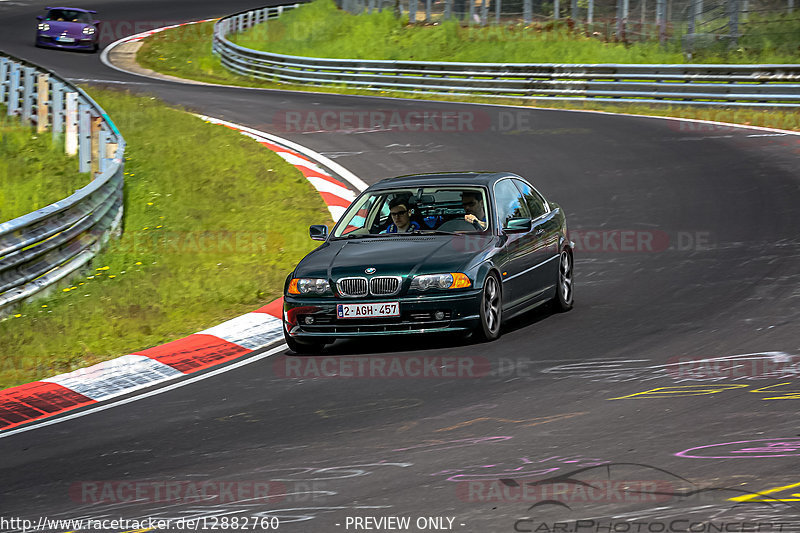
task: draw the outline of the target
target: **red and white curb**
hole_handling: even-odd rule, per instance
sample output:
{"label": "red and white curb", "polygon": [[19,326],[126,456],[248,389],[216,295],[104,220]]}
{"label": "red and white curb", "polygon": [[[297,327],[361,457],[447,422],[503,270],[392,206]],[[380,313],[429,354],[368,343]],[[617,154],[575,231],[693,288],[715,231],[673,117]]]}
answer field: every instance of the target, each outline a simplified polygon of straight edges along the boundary
{"label": "red and white curb", "polygon": [[214,21],[219,20],[216,18],[211,18],[209,19],[179,23],[150,30],[132,35],[121,40],[123,42],[133,42],[140,41],[152,35],[163,31],[180,27]]}
{"label": "red and white curb", "polygon": [[[0,437],[14,428],[73,410],[102,402],[240,358],[283,339],[281,318],[283,303],[281,298],[261,308],[184,338],[61,375],[0,391]],[[305,147],[267,133],[213,118],[202,116],[203,120],[239,131],[277,153],[285,160],[299,169],[320,194],[328,207],[335,222],[357,194],[325,170],[324,166],[359,190],[366,188],[366,183],[333,161]]]}

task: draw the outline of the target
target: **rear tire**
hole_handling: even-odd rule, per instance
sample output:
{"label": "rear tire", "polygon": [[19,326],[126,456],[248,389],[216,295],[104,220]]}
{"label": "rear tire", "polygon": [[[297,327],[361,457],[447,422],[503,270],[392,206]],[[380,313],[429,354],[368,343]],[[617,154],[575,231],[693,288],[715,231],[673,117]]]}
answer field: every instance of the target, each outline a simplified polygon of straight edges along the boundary
{"label": "rear tire", "polygon": [[574,264],[573,257],[569,249],[565,248],[560,253],[559,260],[558,275],[556,289],[556,294],[552,301],[553,307],[556,312],[565,312],[571,310],[574,304],[573,282],[574,270]]}
{"label": "rear tire", "polygon": [[481,341],[491,341],[497,339],[500,335],[500,329],[502,321],[502,291],[500,283],[496,275],[491,272],[485,279],[481,297],[479,312],[480,322],[473,332],[475,338]]}
{"label": "rear tire", "polygon": [[314,355],[318,354],[323,350],[326,343],[324,342],[307,342],[299,341],[290,336],[284,325],[283,330],[285,341],[290,350],[295,353],[301,355]]}

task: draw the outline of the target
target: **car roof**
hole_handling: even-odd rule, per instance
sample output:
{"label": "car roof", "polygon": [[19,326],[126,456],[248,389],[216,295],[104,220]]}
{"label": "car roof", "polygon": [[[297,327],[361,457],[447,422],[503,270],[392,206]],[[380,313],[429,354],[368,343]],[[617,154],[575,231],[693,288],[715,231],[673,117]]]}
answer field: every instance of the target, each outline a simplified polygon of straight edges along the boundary
{"label": "car roof", "polygon": [[516,175],[508,172],[452,172],[450,173],[433,173],[406,175],[393,178],[384,179],[369,187],[370,190],[383,189],[388,189],[400,187],[441,186],[490,186],[499,179],[506,177],[520,177]]}

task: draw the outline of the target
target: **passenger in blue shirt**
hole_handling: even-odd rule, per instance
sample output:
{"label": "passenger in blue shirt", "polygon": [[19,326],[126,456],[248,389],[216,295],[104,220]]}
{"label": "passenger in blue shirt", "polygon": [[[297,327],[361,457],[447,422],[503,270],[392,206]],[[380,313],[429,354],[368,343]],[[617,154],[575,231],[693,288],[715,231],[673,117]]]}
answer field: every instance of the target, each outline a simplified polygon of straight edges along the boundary
{"label": "passenger in blue shirt", "polygon": [[400,233],[416,231],[420,229],[419,223],[410,220],[410,216],[413,212],[408,205],[408,199],[404,197],[395,197],[389,202],[390,214],[392,222],[383,233]]}

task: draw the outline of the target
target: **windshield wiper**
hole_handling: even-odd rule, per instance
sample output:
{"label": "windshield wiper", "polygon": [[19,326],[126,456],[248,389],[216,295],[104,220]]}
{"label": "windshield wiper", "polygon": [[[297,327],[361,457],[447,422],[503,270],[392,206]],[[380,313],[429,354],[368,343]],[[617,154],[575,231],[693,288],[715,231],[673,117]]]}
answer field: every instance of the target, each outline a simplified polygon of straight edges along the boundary
{"label": "windshield wiper", "polygon": [[463,233],[461,233],[439,230],[419,230],[415,233],[427,234],[444,235],[463,235]]}
{"label": "windshield wiper", "polygon": [[381,235],[379,234],[372,234],[368,233],[364,234],[349,233],[343,235],[339,237],[335,237],[335,239],[346,239],[367,238],[371,238],[378,237]]}

